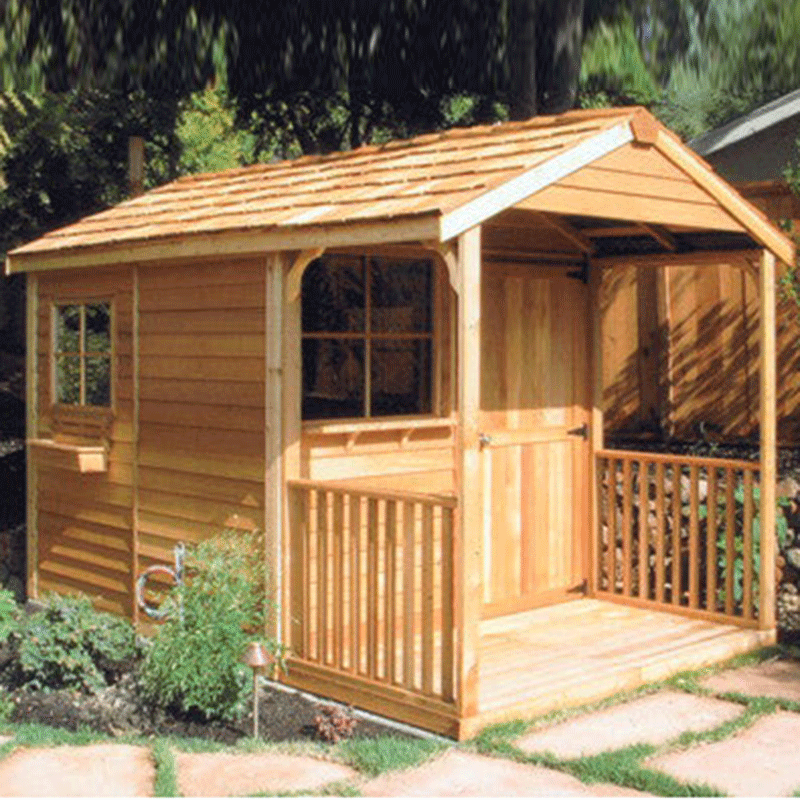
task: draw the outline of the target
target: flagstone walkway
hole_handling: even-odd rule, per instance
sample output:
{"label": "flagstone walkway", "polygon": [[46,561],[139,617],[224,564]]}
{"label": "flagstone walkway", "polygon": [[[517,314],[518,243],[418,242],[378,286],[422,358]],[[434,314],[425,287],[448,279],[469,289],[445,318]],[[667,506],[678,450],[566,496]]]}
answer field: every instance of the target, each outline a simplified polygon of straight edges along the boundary
{"label": "flagstone walkway", "polygon": [[[507,733],[503,748],[492,751],[485,738],[482,755],[476,743],[450,747],[419,767],[369,777],[334,759],[292,754],[270,748],[262,752],[173,752],[177,787],[183,796],[239,796],[257,793],[356,793],[366,796],[647,796],[645,792],[612,783],[583,783],[576,776],[587,759],[615,758],[632,746],[649,745],[637,765],[649,788],[657,787],[659,776],[737,796],[790,796],[800,790],[800,764],[796,756],[800,732],[800,663],[786,660],[775,660],[718,673],[700,682],[701,691],[682,691],[680,685],[548,724],[541,723],[517,738]],[[83,746],[13,747],[13,737],[0,736],[5,757],[0,759],[0,796],[150,796],[155,792],[156,770],[151,749],[145,745],[105,743]],[[749,698],[762,698],[755,704],[747,705]]]}

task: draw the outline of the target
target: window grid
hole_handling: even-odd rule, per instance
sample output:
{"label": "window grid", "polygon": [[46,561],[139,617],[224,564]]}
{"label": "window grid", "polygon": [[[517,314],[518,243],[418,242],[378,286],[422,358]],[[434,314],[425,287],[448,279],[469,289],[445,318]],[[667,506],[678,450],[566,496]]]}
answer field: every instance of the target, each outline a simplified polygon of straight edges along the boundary
{"label": "window grid", "polygon": [[[364,395],[362,412],[364,420],[377,418],[371,413],[372,403],[372,369],[373,341],[421,341],[430,342],[431,352],[431,359],[429,363],[430,376],[432,382],[435,374],[436,305],[435,300],[437,280],[437,272],[430,263],[432,284],[430,301],[432,314],[430,330],[409,332],[373,331],[372,318],[372,286],[373,276],[370,264],[370,256],[361,256],[360,260],[364,283],[364,331],[302,331],[303,340],[328,340],[332,339],[364,342]],[[433,406],[433,395],[429,400]],[[431,391],[435,391],[432,384]]]}
{"label": "window grid", "polygon": [[[53,386],[53,395],[57,404],[71,407],[80,406],[105,408],[111,405],[111,394],[109,390],[109,401],[107,405],[99,406],[88,406],[86,401],[87,391],[86,386],[87,360],[93,358],[107,358],[113,364],[112,350],[111,323],[112,310],[110,301],[105,300],[95,300],[83,302],[60,302],[54,305],[54,356],[52,380]],[[104,305],[108,306],[109,330],[109,346],[107,350],[86,350],[86,310],[88,305]],[[77,404],[61,401],[57,374],[59,361],[68,358],[77,358],[79,366],[79,398]],[[59,350],[59,311],[71,306],[77,306],[79,313],[78,350]]]}

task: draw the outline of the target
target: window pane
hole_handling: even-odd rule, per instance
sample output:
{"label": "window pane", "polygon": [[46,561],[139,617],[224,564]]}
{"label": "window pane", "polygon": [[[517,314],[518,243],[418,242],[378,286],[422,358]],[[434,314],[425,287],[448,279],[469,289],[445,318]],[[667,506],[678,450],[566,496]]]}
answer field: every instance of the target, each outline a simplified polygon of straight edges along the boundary
{"label": "window pane", "polygon": [[303,366],[303,419],[364,417],[364,344],[360,341],[325,339],[304,339],[303,344],[302,360]]}
{"label": "window pane", "polygon": [[423,260],[417,261],[382,259],[372,259],[370,263],[371,273],[371,316],[373,332],[430,332],[432,328],[432,268],[430,262]]}
{"label": "window pane", "polygon": [[110,303],[98,303],[86,305],[85,338],[85,351],[99,353],[109,353],[111,349],[110,326]]}
{"label": "window pane", "polygon": [[406,415],[431,413],[431,340],[389,340],[372,340],[372,381],[371,416]]}
{"label": "window pane", "polygon": [[55,352],[78,352],[80,339],[80,306],[75,305],[56,306],[56,327]]}
{"label": "window pane", "polygon": [[303,332],[314,333],[364,332],[364,311],[365,301],[363,265],[361,259],[352,257],[330,257],[312,262],[305,271],[302,284],[302,310]]}
{"label": "window pane", "polygon": [[63,404],[80,404],[80,356],[59,356],[56,361],[56,402]]}
{"label": "window pane", "polygon": [[93,406],[110,406],[111,402],[110,379],[110,357],[86,357],[86,404]]}

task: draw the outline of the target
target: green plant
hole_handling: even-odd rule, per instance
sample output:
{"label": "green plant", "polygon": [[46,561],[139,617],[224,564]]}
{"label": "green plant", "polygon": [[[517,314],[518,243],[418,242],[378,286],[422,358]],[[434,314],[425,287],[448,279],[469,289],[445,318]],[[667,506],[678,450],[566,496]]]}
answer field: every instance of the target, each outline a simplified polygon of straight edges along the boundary
{"label": "green plant", "polygon": [[[186,565],[187,581],[173,589],[165,602],[170,604],[172,612],[153,640],[145,656],[140,675],[143,694],[154,704],[188,714],[196,714],[205,719],[234,719],[243,712],[251,690],[252,678],[250,670],[239,661],[247,643],[263,633],[269,608],[265,598],[265,574],[259,535],[229,532],[205,541],[187,550]],[[268,640],[263,643],[276,655],[277,663],[281,663],[280,647]]]}
{"label": "green plant", "polygon": [[175,759],[168,741],[161,739],[156,739],[151,746],[151,755],[156,771],[153,793],[155,797],[176,797],[180,796],[177,783],[177,775]]}
{"label": "green plant", "polygon": [[375,738],[356,738],[346,740],[339,745],[345,758],[352,767],[368,775],[374,776],[384,772],[418,766],[433,755],[445,749],[447,745],[431,739],[413,739],[396,736],[386,736]]}
{"label": "green plant", "polygon": [[47,599],[44,609],[31,615],[23,621],[17,634],[18,646],[14,667],[19,682],[36,689],[52,689],[67,688],[88,691],[101,689],[114,679],[120,670],[137,656],[138,650],[133,627],[128,621],[107,613],[96,611],[88,598],[53,595]]}
{"label": "green plant", "polygon": [[13,593],[6,589],[0,588],[0,647],[2,647],[12,636],[18,632],[20,625],[20,610],[15,600]]}

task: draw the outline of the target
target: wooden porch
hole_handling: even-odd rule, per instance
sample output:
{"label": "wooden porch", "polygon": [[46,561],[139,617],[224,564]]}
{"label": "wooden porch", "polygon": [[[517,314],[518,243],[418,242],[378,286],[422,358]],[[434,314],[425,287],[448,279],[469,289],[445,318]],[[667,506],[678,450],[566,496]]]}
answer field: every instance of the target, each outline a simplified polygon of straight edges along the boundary
{"label": "wooden porch", "polygon": [[737,655],[774,641],[775,628],[760,621],[771,594],[760,573],[760,552],[770,558],[771,536],[758,529],[758,463],[662,454],[604,450],[596,452],[598,513],[590,538],[590,581],[573,591],[525,594],[523,579],[509,605],[525,605],[524,612],[499,614],[486,602],[477,629],[474,707],[469,711],[459,693],[457,674],[463,643],[459,606],[464,600],[456,566],[461,559],[456,523],[460,510],[454,494],[408,492],[351,481],[290,481],[288,585],[292,655],[288,683],[463,740],[488,724],[585,703]]}
{"label": "wooden porch", "polygon": [[595,701],[678,673],[718,662],[775,641],[770,632],[711,622],[662,611],[636,608],[615,602],[585,598],[481,622],[480,631],[480,653],[481,669],[478,714],[463,722],[461,736],[469,737],[487,725],[517,718],[530,717],[557,709]]}

